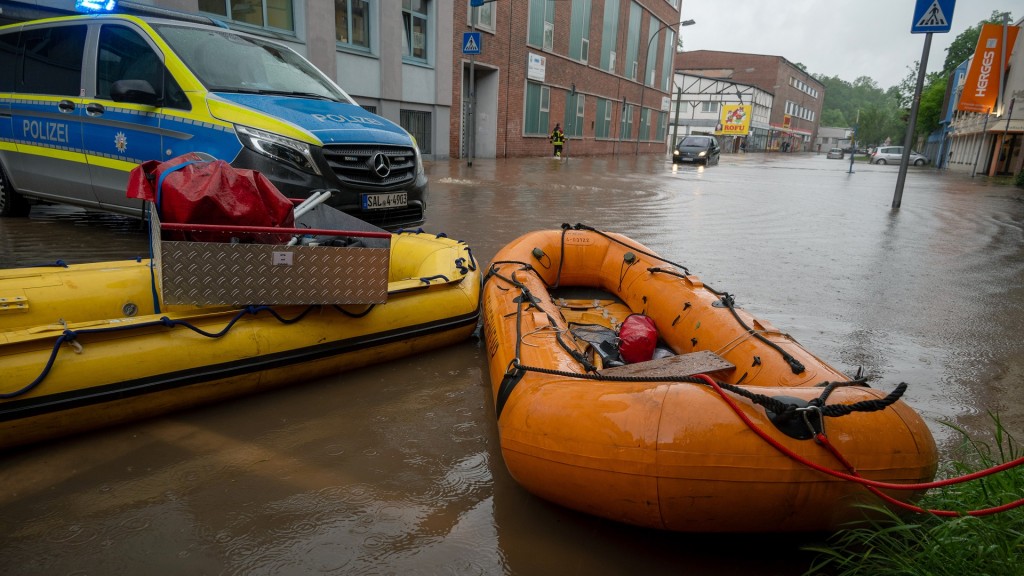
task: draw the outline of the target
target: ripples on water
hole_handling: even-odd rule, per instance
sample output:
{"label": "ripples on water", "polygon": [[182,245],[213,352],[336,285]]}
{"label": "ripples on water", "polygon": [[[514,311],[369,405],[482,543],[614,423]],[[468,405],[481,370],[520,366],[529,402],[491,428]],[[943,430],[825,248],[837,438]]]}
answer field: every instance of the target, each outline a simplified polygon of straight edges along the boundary
{"label": "ripples on water", "polygon": [[[530,497],[507,475],[499,452],[485,361],[475,340],[445,350],[286,389],[14,452],[0,458],[0,554],[7,572],[17,574],[126,573],[310,574],[612,574],[633,573],[800,574],[809,560],[798,548],[815,537],[715,537],[666,534],[623,526],[573,513]],[[1019,415],[1024,402],[1019,388],[1024,268],[1020,256],[1024,210],[1018,192],[928,170],[911,170],[900,211],[890,211],[896,167],[849,166],[817,157],[726,156],[719,167],[672,166],[659,158],[622,156],[554,162],[546,159],[433,163],[428,228],[468,242],[482,266],[504,245],[527,231],[580,222],[633,237],[703,278],[711,287],[733,293],[741,306],[796,336],[808,348],[850,374],[862,365],[880,389],[909,382],[908,403],[924,413],[941,439],[940,419],[959,419],[1002,405]],[[25,220],[0,221],[0,267],[131,258],[149,253],[137,220],[46,206]]]}

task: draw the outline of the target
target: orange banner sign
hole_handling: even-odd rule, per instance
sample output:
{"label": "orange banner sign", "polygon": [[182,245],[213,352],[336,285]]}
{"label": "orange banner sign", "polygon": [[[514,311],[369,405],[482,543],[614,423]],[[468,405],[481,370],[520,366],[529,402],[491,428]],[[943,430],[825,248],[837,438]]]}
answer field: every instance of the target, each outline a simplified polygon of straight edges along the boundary
{"label": "orange banner sign", "polygon": [[[975,53],[970,65],[961,96],[957,106],[957,110],[981,113],[990,113],[995,106],[1000,89],[1000,69],[1001,47],[1003,36],[1003,26],[998,24],[983,24]],[[1007,44],[1005,53],[1008,58],[1012,54],[1018,30],[1017,26],[1007,26]]]}

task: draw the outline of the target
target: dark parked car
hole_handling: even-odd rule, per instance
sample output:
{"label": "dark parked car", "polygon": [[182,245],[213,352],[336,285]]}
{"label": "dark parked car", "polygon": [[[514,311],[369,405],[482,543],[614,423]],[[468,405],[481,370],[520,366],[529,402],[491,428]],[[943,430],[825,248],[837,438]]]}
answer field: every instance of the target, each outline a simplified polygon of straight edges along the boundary
{"label": "dark parked car", "polygon": [[706,165],[717,164],[720,158],[720,148],[717,139],[712,136],[706,135],[688,135],[679,140],[673,152],[673,163],[687,163],[692,162]]}

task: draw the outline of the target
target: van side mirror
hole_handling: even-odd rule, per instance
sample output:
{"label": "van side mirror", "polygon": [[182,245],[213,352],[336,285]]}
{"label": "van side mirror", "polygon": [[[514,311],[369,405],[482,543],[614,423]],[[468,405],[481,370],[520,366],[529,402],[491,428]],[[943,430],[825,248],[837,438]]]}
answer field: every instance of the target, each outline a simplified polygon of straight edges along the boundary
{"label": "van side mirror", "polygon": [[151,106],[158,106],[160,99],[155,90],[149,82],[145,80],[129,79],[115,81],[111,86],[111,98],[117,102],[125,102]]}

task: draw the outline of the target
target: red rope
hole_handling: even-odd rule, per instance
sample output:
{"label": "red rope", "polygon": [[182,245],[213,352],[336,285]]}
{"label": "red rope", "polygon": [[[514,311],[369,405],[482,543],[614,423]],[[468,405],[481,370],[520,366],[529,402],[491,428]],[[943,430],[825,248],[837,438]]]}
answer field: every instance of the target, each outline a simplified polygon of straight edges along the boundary
{"label": "red rope", "polygon": [[983,470],[955,478],[925,483],[899,484],[872,480],[859,475],[852,464],[848,462],[828,440],[824,434],[818,433],[816,437],[851,473],[845,473],[817,464],[790,450],[757,426],[715,380],[703,373],[695,376],[703,380],[716,391],[727,404],[751,430],[779,452],[805,466],[828,475],[860,484],[887,502],[918,513],[929,513],[941,516],[959,516],[963,515],[982,516],[998,513],[1024,505],[1024,498],[998,506],[979,510],[963,512],[924,509],[895,499],[881,492],[879,488],[898,490],[924,490],[957,484],[984,477],[1024,464],[1024,457]]}

